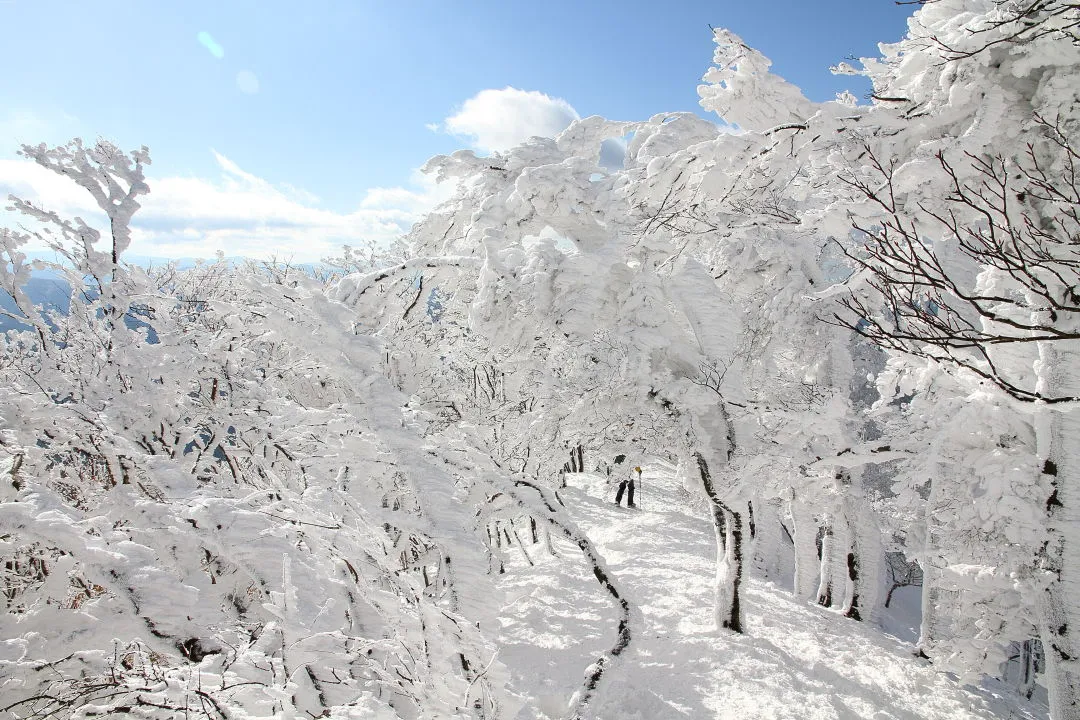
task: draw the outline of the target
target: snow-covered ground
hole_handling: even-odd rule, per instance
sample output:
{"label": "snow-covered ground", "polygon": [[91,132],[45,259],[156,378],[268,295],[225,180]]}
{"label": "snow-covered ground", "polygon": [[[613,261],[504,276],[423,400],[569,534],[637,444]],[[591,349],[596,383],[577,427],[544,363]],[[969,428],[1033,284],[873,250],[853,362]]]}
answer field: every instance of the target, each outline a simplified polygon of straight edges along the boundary
{"label": "snow-covered ground", "polygon": [[[560,493],[577,525],[585,530],[615,576],[617,587],[633,606],[632,642],[605,674],[584,716],[596,718],[712,718],[873,719],[1040,718],[1046,714],[1007,689],[966,687],[913,656],[911,646],[872,627],[842,617],[833,611],[798,601],[785,589],[752,579],[744,594],[747,634],[714,631],[711,611],[714,543],[712,530],[704,514],[694,515],[683,489],[657,466],[647,467],[637,512],[613,505],[614,488],[595,475],[570,475],[570,486]],[[585,668],[614,644],[617,617],[613,603],[595,582],[576,548],[565,542],[556,542],[557,558],[532,550],[528,561],[521,555],[507,566],[504,584],[508,599],[501,617],[500,661],[510,669],[513,685],[524,703],[518,718],[563,717],[571,694],[580,688]]]}

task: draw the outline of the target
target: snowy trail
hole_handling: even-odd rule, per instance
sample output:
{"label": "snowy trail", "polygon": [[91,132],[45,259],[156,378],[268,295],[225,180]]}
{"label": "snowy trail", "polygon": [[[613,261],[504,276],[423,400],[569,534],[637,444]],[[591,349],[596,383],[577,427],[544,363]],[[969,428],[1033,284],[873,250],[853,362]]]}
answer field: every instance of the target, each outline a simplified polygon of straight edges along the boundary
{"label": "snowy trail", "polygon": [[[638,512],[615,507],[612,502],[613,489],[597,476],[571,475],[571,487],[562,493],[574,521],[585,530],[613,574],[617,586],[632,606],[633,642],[607,670],[583,718],[742,718],[942,720],[946,718],[1036,718],[1045,716],[1017,696],[976,693],[914,658],[908,645],[829,610],[796,601],[787,591],[752,579],[745,589],[746,636],[714,631],[712,618],[713,536],[707,519],[687,513],[686,495],[667,474],[647,471]],[[571,545],[559,543],[557,558],[537,558],[537,568],[509,567],[503,583],[511,598],[502,616],[502,662],[510,669],[517,691],[530,698],[517,718],[564,717],[570,695],[580,687],[584,671],[614,641],[616,612]]]}

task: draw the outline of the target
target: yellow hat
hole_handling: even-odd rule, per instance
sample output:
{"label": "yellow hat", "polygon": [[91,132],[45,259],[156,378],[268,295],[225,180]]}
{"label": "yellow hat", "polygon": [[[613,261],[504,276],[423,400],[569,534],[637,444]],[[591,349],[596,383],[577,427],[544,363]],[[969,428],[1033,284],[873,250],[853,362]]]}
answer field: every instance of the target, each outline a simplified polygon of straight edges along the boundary
{"label": "yellow hat", "polygon": [[634,470],[637,472],[641,473],[642,471],[640,467],[639,466],[635,466]]}

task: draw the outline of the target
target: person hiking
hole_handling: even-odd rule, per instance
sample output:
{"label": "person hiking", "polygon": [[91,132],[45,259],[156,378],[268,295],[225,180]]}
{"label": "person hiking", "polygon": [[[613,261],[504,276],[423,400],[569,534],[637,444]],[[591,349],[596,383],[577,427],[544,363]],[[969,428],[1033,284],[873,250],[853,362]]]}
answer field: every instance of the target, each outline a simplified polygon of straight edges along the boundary
{"label": "person hiking", "polygon": [[640,479],[642,471],[641,466],[635,466],[632,471],[630,477],[622,480],[619,485],[617,492],[615,501],[616,505],[620,505],[624,492],[627,492],[627,508],[636,508],[634,500],[635,486],[635,481]]}

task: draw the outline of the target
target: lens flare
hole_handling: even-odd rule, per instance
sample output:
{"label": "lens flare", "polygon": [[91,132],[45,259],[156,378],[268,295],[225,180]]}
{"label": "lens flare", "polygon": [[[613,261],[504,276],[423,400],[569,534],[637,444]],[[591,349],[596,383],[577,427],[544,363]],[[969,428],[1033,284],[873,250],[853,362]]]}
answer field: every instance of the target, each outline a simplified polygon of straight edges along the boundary
{"label": "lens flare", "polygon": [[246,94],[254,94],[258,93],[260,87],[258,78],[253,72],[246,70],[242,70],[237,74],[236,81],[240,90]]}
{"label": "lens flare", "polygon": [[205,48],[217,59],[222,59],[224,56],[224,50],[222,46],[216,42],[208,32],[204,31],[200,31],[197,35],[197,41]]}

